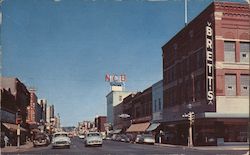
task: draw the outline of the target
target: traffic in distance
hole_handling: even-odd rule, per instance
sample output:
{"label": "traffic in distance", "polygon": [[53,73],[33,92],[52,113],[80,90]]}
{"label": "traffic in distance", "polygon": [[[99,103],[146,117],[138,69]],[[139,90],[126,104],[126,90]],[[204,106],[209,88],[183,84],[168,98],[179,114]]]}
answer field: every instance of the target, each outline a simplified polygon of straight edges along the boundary
{"label": "traffic in distance", "polygon": [[109,140],[122,142],[131,143],[146,144],[150,144],[154,145],[155,143],[155,139],[152,134],[113,134],[108,136],[104,136],[103,134],[99,132],[95,132],[91,131],[87,133],[83,134],[72,134],[74,133],[60,131],[55,133],[51,135],[44,133],[39,132],[34,134],[33,137],[33,147],[43,146],[47,146],[51,144],[52,148],[68,148],[69,150],[71,143],[71,138],[79,137],[77,138],[82,139],[83,139],[85,147],[92,146],[99,146],[101,147],[103,143],[103,140]]}

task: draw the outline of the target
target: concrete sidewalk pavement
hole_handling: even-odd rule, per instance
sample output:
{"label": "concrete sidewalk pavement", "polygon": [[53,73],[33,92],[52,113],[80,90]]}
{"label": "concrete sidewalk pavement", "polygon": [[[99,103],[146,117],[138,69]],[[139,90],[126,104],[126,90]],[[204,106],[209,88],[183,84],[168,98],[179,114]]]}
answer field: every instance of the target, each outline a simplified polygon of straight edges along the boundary
{"label": "concrete sidewalk pavement", "polygon": [[22,145],[21,144],[19,148],[16,147],[18,146],[7,146],[3,148],[1,148],[1,153],[17,152],[19,152],[29,149],[33,147],[33,143],[31,142],[26,142],[26,144]]}
{"label": "concrete sidewalk pavement", "polygon": [[155,143],[155,145],[159,146],[172,147],[186,149],[201,150],[234,150],[249,151],[249,145],[236,145],[220,146],[197,146],[191,147],[179,145],[163,144]]}

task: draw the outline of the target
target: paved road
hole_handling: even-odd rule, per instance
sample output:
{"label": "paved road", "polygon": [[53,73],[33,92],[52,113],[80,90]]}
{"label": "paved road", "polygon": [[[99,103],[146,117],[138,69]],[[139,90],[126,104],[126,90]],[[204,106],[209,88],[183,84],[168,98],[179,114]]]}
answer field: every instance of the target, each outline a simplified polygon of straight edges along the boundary
{"label": "paved road", "polygon": [[109,141],[104,141],[103,146],[101,147],[85,147],[84,144],[83,140],[76,137],[72,139],[72,144],[70,149],[52,149],[51,145],[50,145],[46,147],[40,147],[32,148],[27,150],[23,150],[19,152],[13,153],[1,153],[4,154],[29,154],[50,155],[79,155],[77,154],[84,155],[241,155],[247,152],[245,151],[229,151],[231,150],[213,151],[199,150],[187,149],[180,147],[174,147],[158,146],[154,145],[136,144],[125,143],[121,142]]}

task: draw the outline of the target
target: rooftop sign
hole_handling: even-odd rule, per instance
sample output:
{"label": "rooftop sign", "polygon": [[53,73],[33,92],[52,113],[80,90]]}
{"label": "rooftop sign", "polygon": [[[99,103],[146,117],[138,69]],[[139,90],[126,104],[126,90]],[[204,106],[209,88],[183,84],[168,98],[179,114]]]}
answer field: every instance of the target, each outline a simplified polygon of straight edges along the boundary
{"label": "rooftop sign", "polygon": [[115,74],[111,75],[110,74],[106,74],[105,77],[105,81],[110,83],[111,86],[120,86],[124,85],[124,83],[126,80],[126,75],[124,74],[122,74],[119,76]]}

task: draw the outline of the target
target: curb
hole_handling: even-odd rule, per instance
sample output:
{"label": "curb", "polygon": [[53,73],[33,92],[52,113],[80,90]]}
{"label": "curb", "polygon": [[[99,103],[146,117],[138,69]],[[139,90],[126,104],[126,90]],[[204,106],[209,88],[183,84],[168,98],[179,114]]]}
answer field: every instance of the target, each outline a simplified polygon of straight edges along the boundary
{"label": "curb", "polygon": [[177,145],[163,144],[155,143],[156,146],[170,147],[177,148],[187,149],[200,150],[233,150],[237,151],[235,150],[240,151],[249,151],[249,147],[247,146],[240,147],[234,146],[221,146],[223,147],[218,146],[214,146],[210,147],[212,146],[202,147],[189,147],[185,146]]}

